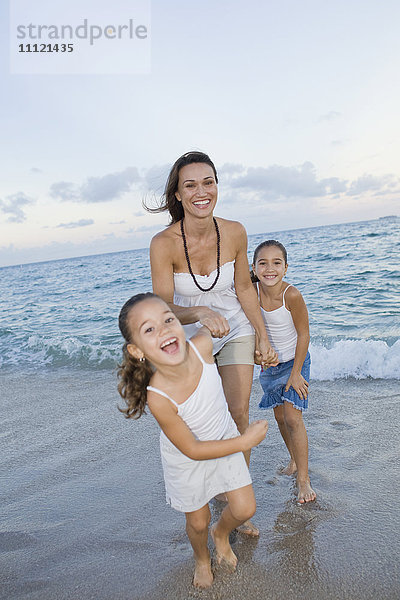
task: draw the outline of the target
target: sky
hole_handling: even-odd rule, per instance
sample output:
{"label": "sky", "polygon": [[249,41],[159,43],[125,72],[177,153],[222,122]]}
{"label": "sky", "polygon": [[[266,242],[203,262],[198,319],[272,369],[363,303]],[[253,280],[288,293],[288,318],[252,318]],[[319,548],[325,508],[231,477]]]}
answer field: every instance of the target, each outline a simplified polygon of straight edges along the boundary
{"label": "sky", "polygon": [[[152,236],[167,224],[166,214],[148,214],[141,205],[143,200],[151,204],[161,196],[168,171],[178,156],[192,149],[207,152],[217,167],[220,180],[216,215],[241,221],[249,234],[364,220],[400,213],[400,38],[398,31],[400,4],[397,0],[337,0],[333,2],[286,0],[205,0],[196,3],[185,0],[152,0],[149,27],[151,59],[149,72],[117,74],[14,74],[10,72],[9,2],[0,0],[0,266],[147,247]],[[81,0],[96,5],[100,19],[102,8],[112,9],[118,22],[121,1]],[[52,2],[64,11],[68,9],[68,0]],[[130,3],[134,15],[135,2]]]}

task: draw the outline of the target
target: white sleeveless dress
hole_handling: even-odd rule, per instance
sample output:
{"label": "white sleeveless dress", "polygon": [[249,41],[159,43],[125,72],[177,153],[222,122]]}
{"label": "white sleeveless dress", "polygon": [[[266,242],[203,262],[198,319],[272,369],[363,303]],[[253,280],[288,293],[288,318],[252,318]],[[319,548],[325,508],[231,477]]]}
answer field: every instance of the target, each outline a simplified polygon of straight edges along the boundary
{"label": "white sleeveless dress", "polygon": [[[190,273],[179,272],[174,274],[174,304],[185,307],[200,306],[206,306],[222,315],[228,320],[230,327],[230,332],[222,338],[213,338],[213,354],[217,354],[227,342],[240,337],[254,334],[254,330],[247,318],[238,300],[234,286],[234,260],[220,266],[220,276],[216,285],[212,290],[205,292],[201,291],[194,283]],[[195,275],[196,279],[203,288],[208,288],[215,281],[216,269],[208,275]],[[199,322],[192,324],[184,325],[185,333],[188,338],[193,337],[200,326]]]}
{"label": "white sleeveless dress", "polygon": [[[191,512],[200,509],[218,494],[237,489],[251,484],[251,477],[242,452],[219,458],[204,460],[192,460],[175,447],[161,430],[160,445],[162,464],[164,475],[167,502],[178,511]],[[215,364],[206,363],[193,343],[189,339],[189,344],[203,365],[203,369],[199,383],[193,394],[182,403],[178,404],[164,392],[151,386],[146,388],[167,398],[176,406],[179,415],[189,427],[196,438],[202,441],[228,439],[239,435],[237,428],[229,412],[223,390],[222,383]]]}

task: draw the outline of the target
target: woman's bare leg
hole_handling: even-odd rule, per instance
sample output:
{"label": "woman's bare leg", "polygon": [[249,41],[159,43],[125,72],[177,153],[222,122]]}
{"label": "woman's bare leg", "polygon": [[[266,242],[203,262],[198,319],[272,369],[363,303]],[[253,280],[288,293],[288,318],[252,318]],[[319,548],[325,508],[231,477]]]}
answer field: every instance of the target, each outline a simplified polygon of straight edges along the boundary
{"label": "woman's bare leg", "polygon": [[227,493],[228,504],[223,511],[219,520],[211,529],[211,534],[216,547],[217,559],[218,563],[225,562],[233,568],[236,568],[237,558],[232,549],[229,542],[229,534],[235,529],[239,528],[243,523],[247,522],[254,515],[256,508],[256,504],[252,484]]}
{"label": "woman's bare leg", "polygon": [[[235,422],[240,433],[244,433],[249,424],[249,402],[253,378],[253,365],[225,365],[218,368],[222,381],[224,391],[230,412]],[[250,450],[244,453],[248,466],[250,461]]]}
{"label": "woman's bare leg", "polygon": [[[249,424],[249,402],[253,378],[254,365],[239,364],[234,365],[225,365],[218,368],[222,381],[225,397],[226,397],[229,409],[240,433],[244,433]],[[239,529],[240,532],[251,536],[259,536],[259,531],[250,521],[246,521]],[[250,450],[244,453],[248,467],[250,462]]]}

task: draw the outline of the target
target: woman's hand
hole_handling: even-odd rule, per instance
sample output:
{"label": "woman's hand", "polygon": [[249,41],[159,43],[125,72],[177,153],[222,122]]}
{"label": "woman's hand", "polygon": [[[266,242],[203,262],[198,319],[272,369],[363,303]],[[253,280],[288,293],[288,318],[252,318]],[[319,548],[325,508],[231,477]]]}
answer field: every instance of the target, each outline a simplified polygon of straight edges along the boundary
{"label": "woman's hand", "polygon": [[259,365],[263,364],[261,362],[262,358],[260,352],[256,349],[254,352],[254,363],[258,365]]}
{"label": "woman's hand", "polygon": [[228,334],[230,330],[229,322],[219,313],[207,307],[199,307],[199,311],[198,320],[202,325],[208,328],[212,336],[216,338],[221,338]]}
{"label": "woman's hand", "polygon": [[276,366],[279,362],[278,355],[268,342],[267,340],[261,339],[256,339],[256,346],[255,355],[258,359],[257,364],[261,364],[263,367]]}
{"label": "woman's hand", "polygon": [[257,420],[250,424],[242,435],[242,440],[244,443],[244,451],[249,450],[253,447],[258,445],[265,437],[268,430],[268,420]]}
{"label": "woman's hand", "polygon": [[288,380],[285,388],[285,392],[287,392],[291,386],[295,390],[301,399],[305,400],[308,395],[308,383],[300,373],[291,373],[291,374]]}

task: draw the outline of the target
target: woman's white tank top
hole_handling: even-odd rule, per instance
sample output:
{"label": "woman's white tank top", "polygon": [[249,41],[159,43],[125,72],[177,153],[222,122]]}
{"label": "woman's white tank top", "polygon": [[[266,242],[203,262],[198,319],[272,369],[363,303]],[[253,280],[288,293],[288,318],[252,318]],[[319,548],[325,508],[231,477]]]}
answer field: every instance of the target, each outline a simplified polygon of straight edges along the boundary
{"label": "woman's white tank top", "polygon": [[[269,340],[273,348],[278,353],[279,363],[285,362],[294,359],[297,341],[297,334],[291,314],[285,305],[285,294],[287,290],[291,285],[290,283],[285,289],[283,293],[283,305],[277,309],[271,311],[267,311],[261,307],[261,310]],[[258,295],[260,296],[258,282],[257,284]]]}
{"label": "woman's white tank top", "polygon": [[[234,275],[235,261],[230,261],[222,265],[220,269],[220,276],[216,285],[212,290],[204,292],[197,288],[190,274],[183,272],[174,273],[174,303],[180,306],[188,307],[197,306],[206,306],[219,313],[227,319],[230,327],[229,333],[222,338],[213,338],[213,354],[217,353],[227,342],[240,337],[254,334],[254,330],[247,318],[238,300],[234,286]],[[194,275],[202,287],[208,288],[215,279],[216,271],[215,270],[207,276]],[[198,321],[194,324],[184,325],[185,334],[187,338],[193,337],[201,325]]]}

